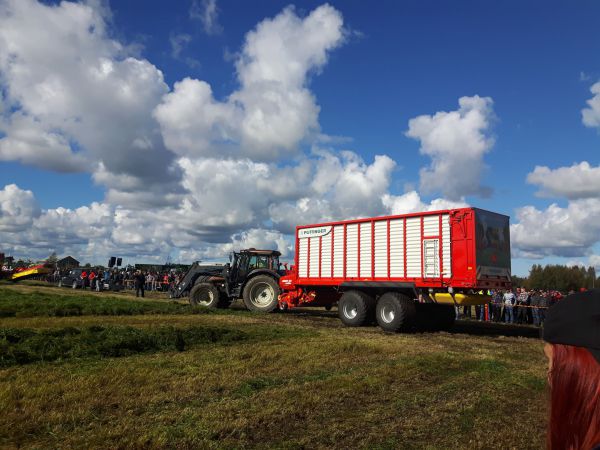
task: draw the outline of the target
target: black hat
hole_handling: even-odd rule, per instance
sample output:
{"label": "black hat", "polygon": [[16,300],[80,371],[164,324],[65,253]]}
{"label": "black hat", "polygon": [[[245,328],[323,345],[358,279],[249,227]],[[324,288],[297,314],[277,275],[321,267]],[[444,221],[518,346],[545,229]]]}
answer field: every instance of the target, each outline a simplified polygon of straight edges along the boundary
{"label": "black hat", "polygon": [[543,331],[543,340],[550,343],[570,345],[587,348],[600,364],[600,289],[574,293],[561,300],[548,310]]}

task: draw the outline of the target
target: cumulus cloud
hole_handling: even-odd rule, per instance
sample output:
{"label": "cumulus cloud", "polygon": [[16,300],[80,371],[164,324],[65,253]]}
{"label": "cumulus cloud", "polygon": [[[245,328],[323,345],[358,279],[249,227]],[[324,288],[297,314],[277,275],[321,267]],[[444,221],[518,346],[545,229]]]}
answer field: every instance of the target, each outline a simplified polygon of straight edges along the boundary
{"label": "cumulus cloud", "polygon": [[193,0],[189,13],[191,20],[199,20],[205,33],[209,35],[220,34],[223,30],[222,26],[218,23],[218,17],[219,9],[217,4],[217,0],[203,0],[199,3],[198,0]]}
{"label": "cumulus cloud", "polygon": [[312,168],[305,183],[299,183],[295,200],[291,199],[270,205],[269,210],[270,219],[279,230],[290,234],[298,224],[380,215],[387,212],[382,198],[388,191],[394,169],[396,164],[392,159],[384,155],[377,155],[372,163],[368,164],[354,152],[346,151],[338,155],[325,151],[318,151],[319,158],[308,161]]}
{"label": "cumulus cloud", "polygon": [[97,202],[76,209],[60,208],[40,210],[32,192],[23,190],[14,185],[7,185],[0,193],[0,240],[3,244],[3,250],[10,253],[35,258],[44,258],[54,251],[63,254],[72,254],[85,261],[100,262],[112,254],[128,257],[133,261],[151,261],[162,262],[174,252],[184,262],[193,259],[223,259],[230,251],[250,247],[279,249],[285,256],[290,254],[290,238],[273,229],[247,227],[242,231],[225,231],[223,227],[213,227],[203,224],[200,216],[191,217],[178,208],[162,208],[157,215],[155,210],[134,210]]}
{"label": "cumulus cloud", "polygon": [[187,78],[176,84],[172,92],[165,95],[162,103],[155,109],[154,117],[159,121],[166,146],[179,155],[193,157],[229,156],[238,158],[247,157],[257,160],[273,161],[283,156],[296,153],[302,140],[313,134],[317,136],[319,130],[318,121],[319,108],[314,97],[307,87],[308,75],[319,71],[327,61],[329,52],[340,45],[344,39],[343,21],[340,12],[327,4],[315,9],[305,18],[300,18],[290,6],[272,19],[266,19],[246,35],[245,42],[236,63],[236,72],[241,86],[222,102],[214,98],[210,85],[204,81]]}
{"label": "cumulus cloud", "polygon": [[388,194],[384,195],[382,199],[384,205],[388,210],[390,214],[404,214],[425,211],[430,211],[468,207],[469,205],[463,201],[453,201],[441,198],[434,199],[428,203],[423,202],[418,192],[414,190],[399,196]]}
{"label": "cumulus cloud", "polygon": [[546,166],[536,166],[533,172],[527,174],[527,181],[540,187],[538,194],[543,197],[564,197],[569,199],[592,198],[600,198],[600,166],[594,167],[585,161],[578,164],[574,164],[569,167],[562,167],[555,169],[551,169]]}
{"label": "cumulus cloud", "polygon": [[[131,56],[127,47],[109,37],[106,22],[107,9],[88,4],[65,2],[55,5],[45,5],[32,0],[5,0],[0,5],[0,81],[10,113],[0,120],[0,130],[5,136],[0,139],[0,159],[17,160],[51,170],[95,172],[101,165],[108,173],[138,178],[137,186],[160,186],[161,191],[174,192],[178,190],[178,174],[173,171],[173,155],[164,148],[158,126],[151,113],[168,89],[161,72],[148,61]],[[111,189],[128,192],[128,188],[117,184],[120,178],[115,176]]]}
{"label": "cumulus cloud", "polygon": [[570,201],[566,207],[561,207],[556,204],[552,204],[543,211],[532,206],[526,206],[517,210],[518,223],[511,225],[511,243],[521,256],[532,258],[539,258],[552,255],[570,257],[586,256],[590,253],[592,246],[600,241],[600,199],[582,199]]}
{"label": "cumulus cloud", "polygon": [[591,99],[587,100],[588,107],[582,110],[582,121],[585,126],[590,127],[600,127],[600,81],[591,86],[590,90],[593,95]]}
{"label": "cumulus cloud", "polygon": [[4,187],[0,192],[0,232],[18,232],[23,231],[32,225],[34,219],[38,217],[41,212],[32,192],[28,190],[22,190],[17,185],[12,184]]}
{"label": "cumulus cloud", "polygon": [[420,152],[432,159],[430,166],[420,170],[420,188],[427,193],[440,192],[450,200],[459,201],[466,196],[471,195],[488,196],[491,189],[481,184],[482,173],[486,168],[483,157],[493,147],[494,139],[489,133],[494,118],[492,98],[475,96],[459,98],[459,110],[447,112],[438,112],[433,115],[422,115],[410,120],[407,136],[420,141]]}

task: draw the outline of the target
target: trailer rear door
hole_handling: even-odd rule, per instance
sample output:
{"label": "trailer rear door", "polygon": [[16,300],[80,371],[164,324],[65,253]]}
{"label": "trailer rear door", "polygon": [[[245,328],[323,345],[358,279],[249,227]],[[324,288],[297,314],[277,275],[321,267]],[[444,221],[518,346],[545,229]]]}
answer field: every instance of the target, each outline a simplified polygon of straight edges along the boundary
{"label": "trailer rear door", "polygon": [[475,213],[475,230],[476,254],[477,280],[501,279],[510,281],[511,271],[510,236],[509,217],[504,215],[499,214],[479,209],[474,209]]}

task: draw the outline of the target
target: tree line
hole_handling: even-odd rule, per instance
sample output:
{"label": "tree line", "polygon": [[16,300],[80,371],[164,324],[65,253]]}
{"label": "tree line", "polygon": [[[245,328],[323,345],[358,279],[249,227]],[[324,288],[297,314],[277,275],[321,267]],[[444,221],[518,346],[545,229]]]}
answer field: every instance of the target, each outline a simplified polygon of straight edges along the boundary
{"label": "tree line", "polygon": [[529,276],[524,278],[516,276],[512,276],[513,286],[518,287],[524,287],[528,289],[553,290],[557,290],[562,292],[577,291],[582,288],[589,289],[600,287],[600,277],[597,277],[596,272],[594,267],[575,266],[551,265],[542,266],[538,264],[534,264],[530,270]]}

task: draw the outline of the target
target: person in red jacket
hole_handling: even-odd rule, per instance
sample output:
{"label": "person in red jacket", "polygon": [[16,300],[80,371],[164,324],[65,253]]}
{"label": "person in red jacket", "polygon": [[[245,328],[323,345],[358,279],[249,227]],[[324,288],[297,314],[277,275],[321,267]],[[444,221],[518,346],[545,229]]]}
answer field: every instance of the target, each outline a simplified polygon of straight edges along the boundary
{"label": "person in red jacket", "polygon": [[87,286],[88,276],[87,271],[83,270],[81,274],[82,288],[83,289],[85,290]]}
{"label": "person in red jacket", "polygon": [[88,277],[91,291],[92,290],[94,290],[95,286],[95,282],[97,277],[94,271],[92,269]]}

